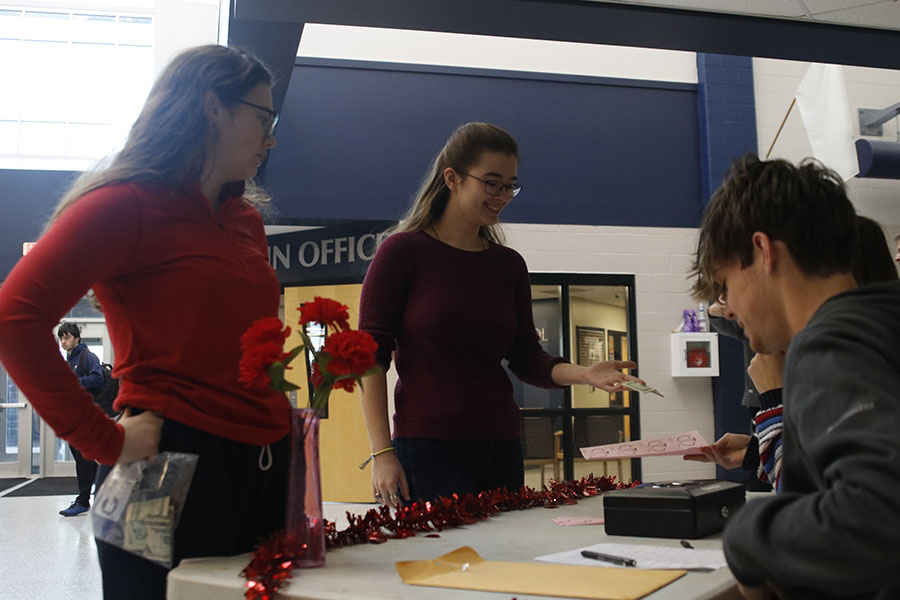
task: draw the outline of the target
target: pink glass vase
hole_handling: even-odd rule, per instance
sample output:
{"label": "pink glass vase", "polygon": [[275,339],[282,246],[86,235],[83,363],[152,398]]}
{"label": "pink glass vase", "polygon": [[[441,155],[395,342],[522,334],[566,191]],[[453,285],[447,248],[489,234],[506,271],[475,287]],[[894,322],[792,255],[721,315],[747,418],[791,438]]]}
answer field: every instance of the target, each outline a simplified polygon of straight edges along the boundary
{"label": "pink glass vase", "polygon": [[303,408],[292,411],[292,432],[291,441],[292,447],[287,504],[286,527],[288,533],[293,535],[297,541],[308,546],[303,555],[294,565],[304,568],[322,567],[325,563],[325,534],[321,495],[321,482],[319,462],[319,433],[320,417],[317,410],[309,408]]}

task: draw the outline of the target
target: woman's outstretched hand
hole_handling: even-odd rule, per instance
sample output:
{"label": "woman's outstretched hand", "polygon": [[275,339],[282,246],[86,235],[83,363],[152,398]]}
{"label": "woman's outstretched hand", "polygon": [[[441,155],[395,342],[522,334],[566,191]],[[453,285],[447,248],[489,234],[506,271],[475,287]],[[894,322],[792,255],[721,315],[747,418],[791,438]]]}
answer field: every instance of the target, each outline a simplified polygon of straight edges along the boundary
{"label": "woman's outstretched hand", "polygon": [[621,369],[632,369],[637,367],[636,363],[632,361],[612,360],[598,362],[591,366],[587,367],[583,375],[584,383],[593,387],[598,388],[610,393],[615,393],[623,390],[621,383],[625,381],[636,381],[642,383],[646,383],[641,379],[622,372]]}

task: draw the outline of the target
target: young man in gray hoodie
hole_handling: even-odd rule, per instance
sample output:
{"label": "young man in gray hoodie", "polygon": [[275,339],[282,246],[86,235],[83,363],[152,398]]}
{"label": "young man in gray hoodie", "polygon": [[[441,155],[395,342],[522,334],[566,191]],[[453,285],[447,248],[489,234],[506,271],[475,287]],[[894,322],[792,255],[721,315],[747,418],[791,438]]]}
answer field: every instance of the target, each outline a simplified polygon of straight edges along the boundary
{"label": "young man in gray hoodie", "polygon": [[852,271],[859,243],[855,213],[839,177],[812,161],[796,167],[784,161],[761,161],[751,154],[734,165],[711,200],[702,222],[693,272],[696,298],[720,297],[729,317],[738,321],[755,352],[768,355],[786,350],[783,399],[784,417],[781,493],[751,501],[729,521],[723,536],[726,558],[746,598],[900,598],[900,575],[895,551],[900,545],[900,351],[900,282],[880,283],[858,287]]}

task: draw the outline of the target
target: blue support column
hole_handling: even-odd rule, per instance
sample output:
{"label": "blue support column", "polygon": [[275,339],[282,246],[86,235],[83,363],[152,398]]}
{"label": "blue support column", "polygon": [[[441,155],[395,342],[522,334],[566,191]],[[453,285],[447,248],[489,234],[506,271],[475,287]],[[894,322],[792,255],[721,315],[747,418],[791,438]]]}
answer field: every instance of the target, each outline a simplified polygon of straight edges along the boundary
{"label": "blue support column", "polygon": [[757,151],[757,142],[752,63],[753,58],[697,53],[698,77],[698,103],[701,144],[701,168],[703,188],[704,206],[721,182],[724,175],[733,161],[747,153]]}
{"label": "blue support column", "polygon": [[[704,209],[734,160],[749,152],[757,152],[757,142],[752,63],[752,58],[747,57],[697,53],[698,77],[698,103],[701,144],[701,176]],[[712,379],[715,432],[716,440],[727,432],[750,434],[751,425],[747,408],[741,406],[744,384],[744,363],[742,347],[737,341],[720,337],[720,376]],[[727,471],[717,466],[717,478],[738,481],[746,481],[748,474],[740,470]]]}

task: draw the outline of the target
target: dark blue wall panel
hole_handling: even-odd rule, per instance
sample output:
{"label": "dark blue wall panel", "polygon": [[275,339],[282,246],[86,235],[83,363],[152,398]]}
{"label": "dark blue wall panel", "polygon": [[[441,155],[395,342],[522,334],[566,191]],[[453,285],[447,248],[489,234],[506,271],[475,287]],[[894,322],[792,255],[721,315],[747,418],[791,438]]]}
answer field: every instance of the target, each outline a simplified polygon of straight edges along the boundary
{"label": "dark blue wall panel", "polygon": [[753,82],[752,59],[748,57],[701,54],[697,55],[699,97],[699,119],[704,207],[708,202],[710,197],[723,181],[723,177],[734,161],[749,152],[757,152],[756,111]]}
{"label": "dark blue wall panel", "polygon": [[36,241],[43,227],[62,195],[80,173],[75,172],[20,170],[0,170],[0,282],[4,279],[22,255],[23,242]]}
{"label": "dark blue wall panel", "polygon": [[402,215],[429,163],[454,127],[469,121],[490,121],[510,131],[519,143],[522,160],[518,174],[524,190],[503,213],[502,221],[531,223],[691,227],[698,225],[702,202],[696,86],[581,77],[527,75],[497,71],[457,69],[428,70],[423,68],[340,61],[310,60],[298,64],[292,76],[276,135],[279,145],[272,151],[261,180],[275,196],[282,223],[345,219],[397,219]]}

